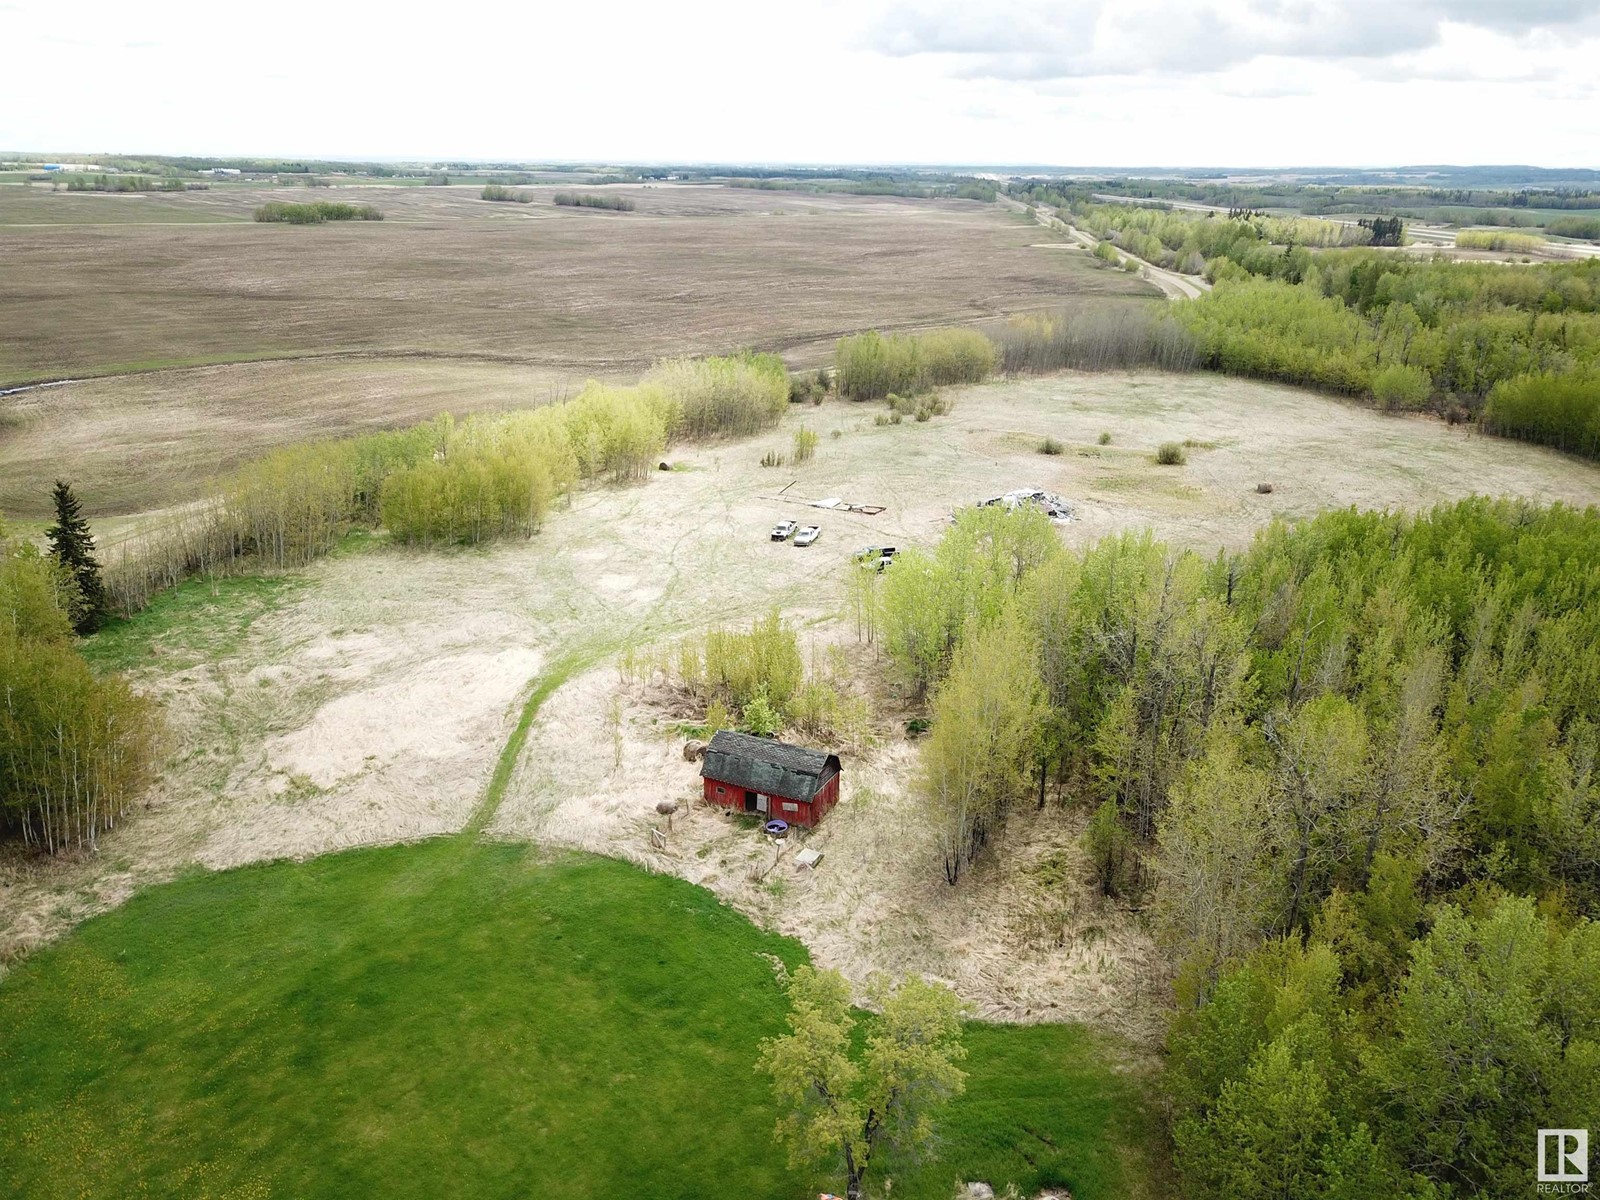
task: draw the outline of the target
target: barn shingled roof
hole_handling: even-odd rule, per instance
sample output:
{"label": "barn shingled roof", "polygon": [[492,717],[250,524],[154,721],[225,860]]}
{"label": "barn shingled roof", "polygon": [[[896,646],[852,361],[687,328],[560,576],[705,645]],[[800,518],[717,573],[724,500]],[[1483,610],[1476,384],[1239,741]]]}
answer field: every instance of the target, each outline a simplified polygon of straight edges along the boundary
{"label": "barn shingled roof", "polygon": [[753,791],[809,802],[826,781],[841,770],[838,756],[766,738],[725,730],[715,734],[703,753],[701,775]]}

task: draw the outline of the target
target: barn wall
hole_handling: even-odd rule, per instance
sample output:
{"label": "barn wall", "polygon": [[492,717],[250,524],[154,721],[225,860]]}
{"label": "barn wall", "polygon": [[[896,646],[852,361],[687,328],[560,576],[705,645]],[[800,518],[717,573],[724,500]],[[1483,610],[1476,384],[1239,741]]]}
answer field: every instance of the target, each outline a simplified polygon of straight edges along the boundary
{"label": "barn wall", "polygon": [[[802,801],[771,794],[767,817],[782,819],[794,824],[809,827],[814,826],[838,801],[840,776],[835,773],[810,802]],[[745,788],[706,776],[703,780],[703,796],[707,802],[737,811],[742,811]],[[785,803],[797,806],[793,812],[784,808]],[[716,789],[721,786],[725,793],[718,795]]]}

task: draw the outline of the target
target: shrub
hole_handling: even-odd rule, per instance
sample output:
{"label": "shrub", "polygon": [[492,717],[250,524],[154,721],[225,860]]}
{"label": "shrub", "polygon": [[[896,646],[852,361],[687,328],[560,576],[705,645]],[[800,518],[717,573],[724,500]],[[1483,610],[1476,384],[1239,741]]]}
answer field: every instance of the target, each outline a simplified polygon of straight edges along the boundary
{"label": "shrub", "polygon": [[378,221],[383,219],[381,212],[371,205],[356,205],[321,201],[305,203],[294,203],[271,201],[255,209],[252,217],[256,222],[271,223],[313,224],[331,221]]}
{"label": "shrub", "polygon": [[579,207],[626,212],[634,211],[636,206],[633,200],[623,196],[568,192],[556,192],[553,203],[560,206]]}
{"label": "shrub", "polygon": [[835,374],[840,395],[850,400],[871,400],[914,390],[918,373],[915,339],[904,336],[885,337],[875,330],[841,339],[837,345]]}
{"label": "shrub", "polygon": [[771,450],[766,453],[760,461],[760,465],[765,468],[770,468],[783,466],[785,462],[784,456],[777,451]]}
{"label": "shrub", "polygon": [[701,359],[678,358],[659,362],[646,377],[645,383],[659,388],[675,409],[673,432],[698,440],[718,436],[747,436],[775,425],[787,407],[789,388],[788,373],[780,357],[770,354],[747,353],[736,356]]}
{"label": "shrub", "polygon": [[713,699],[706,709],[704,724],[708,735],[713,735],[718,732],[724,730],[734,729],[736,724],[732,715],[720,699]]}
{"label": "shrub", "polygon": [[1133,837],[1122,821],[1115,801],[1108,799],[1099,806],[1085,829],[1082,839],[1098,890],[1108,898],[1126,895],[1137,887],[1137,853]]}
{"label": "shrub", "polygon": [[797,465],[807,462],[814,457],[819,440],[818,433],[803,426],[794,433],[791,461]]}
{"label": "shrub", "polygon": [[119,675],[96,676],[78,651],[66,610],[74,587],[55,564],[29,544],[15,545],[0,536],[0,831],[18,830],[24,841],[53,853],[66,848],[93,849],[99,834],[114,825],[145,786],[153,770],[158,717],[153,702],[133,692]]}
{"label": "shrub", "polygon": [[1182,444],[1175,442],[1165,442],[1160,445],[1156,451],[1155,460],[1159,465],[1182,465],[1186,463],[1187,457],[1186,451]]}
{"label": "shrub", "polygon": [[1107,370],[1150,366],[1163,370],[1186,371],[1199,365],[1193,338],[1163,307],[1143,304],[1098,307],[1014,318],[996,337],[999,367],[1008,374],[1053,372],[1064,369]]}
{"label": "shrub", "polygon": [[916,338],[920,371],[917,381],[917,390],[946,385],[981,382],[994,372],[996,361],[995,345],[981,332],[964,329],[935,330]]}
{"label": "shrub", "polygon": [[1420,368],[1402,364],[1393,364],[1376,370],[1372,378],[1372,393],[1375,400],[1385,409],[1415,410],[1424,407],[1432,393],[1432,382],[1430,376]]}
{"label": "shrub", "polygon": [[645,477],[667,443],[677,413],[672,401],[658,388],[646,384],[636,388],[606,388],[592,382],[577,399],[559,407],[582,475],[591,477],[605,474],[618,481]]}
{"label": "shrub", "polygon": [[1108,431],[1102,431],[1097,438],[1097,444],[1103,446],[1111,444],[1112,440],[1112,434]]}
{"label": "shrub", "polygon": [[1482,419],[1487,432],[1556,447],[1561,450],[1600,459],[1600,370],[1592,369],[1563,373],[1548,372],[1524,375],[1498,383],[1491,392]]}
{"label": "shrub", "polygon": [[743,707],[742,714],[742,726],[744,731],[759,736],[774,737],[782,731],[784,722],[782,715],[768,700],[765,687],[761,686]]}
{"label": "shrub", "polygon": [[918,335],[882,335],[877,330],[842,338],[837,345],[834,377],[841,396],[854,400],[871,400],[896,395],[913,396],[940,385],[980,382],[994,372],[996,360],[995,346],[986,336],[973,330],[949,329]]}
{"label": "shrub", "polygon": [[1546,232],[1556,236],[1590,240],[1600,240],[1600,216],[1564,216],[1551,221],[1545,226]]}
{"label": "shrub", "polygon": [[1456,236],[1456,247],[1509,252],[1523,254],[1538,252],[1546,247],[1544,239],[1535,235],[1514,233],[1497,230],[1461,230]]}
{"label": "shrub", "polygon": [[1064,453],[1064,444],[1060,441],[1047,435],[1042,441],[1039,447],[1039,453],[1049,456],[1056,456]]}
{"label": "shrub", "polygon": [[801,403],[808,402],[815,406],[820,406],[825,398],[828,390],[825,373],[821,372],[815,373],[805,372],[791,376],[789,382],[789,399],[791,403]]}
{"label": "shrub", "polygon": [[485,185],[480,194],[481,199],[488,201],[500,202],[529,203],[534,199],[530,193],[507,187],[501,184],[492,182]]}

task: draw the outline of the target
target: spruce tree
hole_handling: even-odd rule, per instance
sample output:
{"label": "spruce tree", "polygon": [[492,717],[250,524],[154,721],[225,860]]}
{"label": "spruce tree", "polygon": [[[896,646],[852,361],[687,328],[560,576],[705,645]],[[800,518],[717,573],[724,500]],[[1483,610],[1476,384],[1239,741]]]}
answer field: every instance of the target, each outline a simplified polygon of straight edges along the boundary
{"label": "spruce tree", "polygon": [[68,483],[57,480],[52,492],[57,522],[47,530],[52,556],[74,582],[76,594],[69,606],[74,629],[80,634],[86,634],[97,628],[106,611],[106,601],[100,566],[94,555],[94,543],[87,522],[81,515],[81,506]]}

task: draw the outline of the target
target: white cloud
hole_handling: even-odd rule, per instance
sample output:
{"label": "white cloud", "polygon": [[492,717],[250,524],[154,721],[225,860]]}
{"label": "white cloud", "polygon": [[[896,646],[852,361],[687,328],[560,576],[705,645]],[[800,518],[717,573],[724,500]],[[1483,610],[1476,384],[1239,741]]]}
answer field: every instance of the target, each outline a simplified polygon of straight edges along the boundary
{"label": "white cloud", "polygon": [[1600,0],[1535,0],[1521,5],[1475,0],[1198,0],[1186,4],[1163,0],[1005,0],[979,6],[954,0],[889,5],[870,26],[867,44],[888,56],[944,56],[956,74],[1030,80],[1077,76],[1215,72],[1269,56],[1328,61],[1384,60],[1438,46],[1450,25],[1487,30],[1512,40],[1558,29],[1566,31],[1600,26]]}
{"label": "white cloud", "polygon": [[737,0],[513,6],[466,0],[448,6],[360,2],[318,6],[307,21],[263,20],[256,11],[212,3],[4,0],[0,20],[8,67],[0,75],[0,148],[15,150],[234,153],[340,157],[1092,164],[1096,165],[1497,162],[1595,166],[1600,128],[1592,62],[1600,61],[1600,0],[1159,0],[995,0],[995,4],[820,0],[761,6]]}

